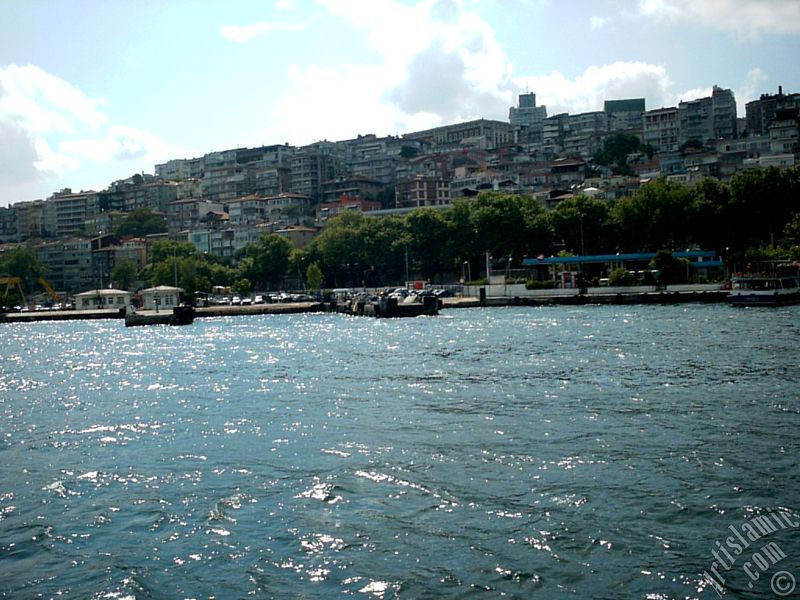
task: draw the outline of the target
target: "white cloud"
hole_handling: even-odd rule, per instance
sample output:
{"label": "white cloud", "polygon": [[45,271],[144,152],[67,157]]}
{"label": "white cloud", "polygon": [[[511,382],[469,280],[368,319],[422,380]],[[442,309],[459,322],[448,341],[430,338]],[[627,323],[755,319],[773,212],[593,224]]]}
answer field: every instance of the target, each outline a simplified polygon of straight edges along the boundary
{"label": "white cloud", "polygon": [[639,0],[639,11],[642,16],[668,21],[698,24],[736,33],[741,36],[753,38],[765,34],[800,34],[800,2],[793,0]]}
{"label": "white cloud", "polygon": [[[480,117],[505,119],[513,96],[510,63],[488,24],[458,2],[450,0],[423,0],[412,5],[396,0],[317,0],[329,15],[342,20],[342,35],[352,35],[347,25],[363,33],[364,42],[371,52],[369,61],[345,63],[289,66],[287,91],[273,108],[268,129],[257,132],[256,144],[269,139],[301,144],[321,139],[347,139],[360,133],[395,134]],[[321,99],[320,90],[328,91]],[[354,131],[354,122],[360,130]]]}
{"label": "white cloud", "polygon": [[745,114],[745,109],[746,103],[759,98],[763,89],[762,82],[768,80],[767,75],[759,68],[753,68],[747,74],[745,81],[735,90],[735,94],[737,103],[737,109],[740,116]]}
{"label": "white cloud", "polygon": [[[19,196],[20,190],[35,196],[46,196],[63,176],[80,177],[82,171],[103,164],[120,163],[121,167],[129,166],[131,170],[152,169],[154,163],[183,154],[183,149],[170,146],[149,132],[110,123],[110,117],[100,109],[106,105],[105,101],[89,97],[77,87],[35,66],[0,66],[0,193],[0,204],[32,198]],[[75,185],[82,186],[85,182],[76,180]]]}
{"label": "white cloud", "polygon": [[93,100],[84,95],[79,89],[33,65],[20,66],[12,65],[0,68],[0,118],[15,120],[23,124],[26,130],[36,133],[57,132],[70,135],[81,128],[97,129],[107,122],[107,117],[98,109],[106,103],[102,100]]}
{"label": "white cloud", "polygon": [[590,16],[590,30],[597,30],[603,28],[610,19],[606,17],[596,16]]}
{"label": "white cloud", "polygon": [[261,36],[274,32],[298,32],[307,28],[316,18],[312,17],[302,22],[294,23],[282,23],[260,22],[242,26],[234,26],[230,25],[221,27],[220,32],[223,38],[236,43],[244,43]]}
{"label": "white cloud", "polygon": [[568,78],[559,72],[555,71],[547,75],[516,78],[517,89],[528,89],[536,93],[538,104],[547,106],[549,115],[565,112],[575,113],[602,110],[604,100],[642,97],[646,99],[648,108],[652,108],[669,105],[672,99],[670,91],[672,83],[664,67],[641,62],[616,62],[608,65],[592,66],[573,79]]}
{"label": "white cloud", "polygon": [[377,0],[367,3],[356,0],[320,0],[331,14],[344,18],[357,28],[366,31],[368,46],[380,55],[382,62],[381,69],[391,76],[379,79],[380,96],[390,103],[395,103],[402,113],[402,120],[413,121],[419,118],[430,122],[430,115],[438,115],[439,123],[481,117],[504,117],[511,98],[511,65],[492,28],[476,14],[467,10],[454,0],[425,0],[412,6],[395,0]]}

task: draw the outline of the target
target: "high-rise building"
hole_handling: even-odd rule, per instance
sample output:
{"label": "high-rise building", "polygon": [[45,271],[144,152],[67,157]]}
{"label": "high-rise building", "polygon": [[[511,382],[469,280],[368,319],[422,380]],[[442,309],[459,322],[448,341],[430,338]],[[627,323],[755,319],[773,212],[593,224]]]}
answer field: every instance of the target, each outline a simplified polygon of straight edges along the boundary
{"label": "high-rise building", "polygon": [[762,94],[759,99],[747,103],[745,108],[746,112],[746,126],[748,135],[764,135],[768,134],[770,126],[775,118],[776,111],[783,109],[800,108],[800,93],[784,94],[782,86],[779,86],[777,94]]}
{"label": "high-rise building", "polygon": [[706,145],[715,145],[719,139],[733,139],[737,136],[736,105],[734,95],[730,89],[722,89],[715,85],[711,96],[678,103],[678,114],[680,133],[679,141],[680,145],[690,142],[696,142]]}
{"label": "high-rise building", "polygon": [[611,132],[637,132],[642,130],[643,125],[642,118],[645,111],[645,98],[635,98],[631,99],[605,100],[604,104],[604,111],[608,118],[608,127]]}

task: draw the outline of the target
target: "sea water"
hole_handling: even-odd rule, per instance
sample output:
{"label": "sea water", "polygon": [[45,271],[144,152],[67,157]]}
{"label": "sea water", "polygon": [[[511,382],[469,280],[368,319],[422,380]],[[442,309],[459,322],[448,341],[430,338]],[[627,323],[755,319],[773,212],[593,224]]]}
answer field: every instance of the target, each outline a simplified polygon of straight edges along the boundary
{"label": "sea water", "polygon": [[[800,308],[737,309],[721,305],[461,309],[443,311],[440,316],[385,321],[332,314],[253,316],[198,319],[191,326],[125,328],[120,320],[0,325],[0,597],[15,598],[529,598],[533,597],[630,598],[768,597],[787,591],[800,569],[800,476]],[[759,517],[772,518],[773,530],[746,537]]]}

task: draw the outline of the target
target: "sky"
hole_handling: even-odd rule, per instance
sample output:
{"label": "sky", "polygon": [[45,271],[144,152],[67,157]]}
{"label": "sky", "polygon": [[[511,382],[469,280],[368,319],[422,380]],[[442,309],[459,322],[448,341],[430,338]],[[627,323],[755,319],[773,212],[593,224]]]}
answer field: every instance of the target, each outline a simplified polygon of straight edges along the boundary
{"label": "sky", "polygon": [[322,140],[338,141],[366,134],[395,135],[478,118],[505,120],[519,93],[533,92],[549,114],[602,110],[604,100],[645,97],[647,110],[709,95],[714,84],[734,90],[741,117],[746,103],[765,93],[800,92],[800,0],[226,0],[0,0],[0,205],[48,197],[58,189],[98,190],[136,173],[154,173],[155,164],[226,149],[277,144],[303,145]]}

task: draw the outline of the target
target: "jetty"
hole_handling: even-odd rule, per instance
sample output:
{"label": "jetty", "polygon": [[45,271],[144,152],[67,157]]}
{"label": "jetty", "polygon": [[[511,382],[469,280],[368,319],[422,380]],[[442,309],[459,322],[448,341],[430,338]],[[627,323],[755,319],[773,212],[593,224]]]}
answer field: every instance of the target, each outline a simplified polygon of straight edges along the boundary
{"label": "jetty", "polygon": [[[310,301],[265,304],[199,306],[194,308],[193,319],[246,315],[290,314],[328,312],[389,318],[434,315],[439,311],[460,308],[518,306],[548,306],[660,304],[695,303],[726,303],[730,292],[718,284],[695,284],[660,289],[655,286],[640,286],[628,288],[594,287],[583,290],[575,289],[525,290],[523,286],[504,286],[464,287],[464,295],[438,298],[424,296],[421,301],[405,304],[394,299],[364,295],[359,299],[351,299],[348,303],[334,301],[330,302]],[[14,312],[0,313],[0,323],[20,323],[74,320],[125,319],[127,311],[118,309],[92,309],[88,310],[59,310]],[[158,322],[168,321],[172,313],[161,311]],[[141,311],[133,314],[149,313],[155,311]]]}

